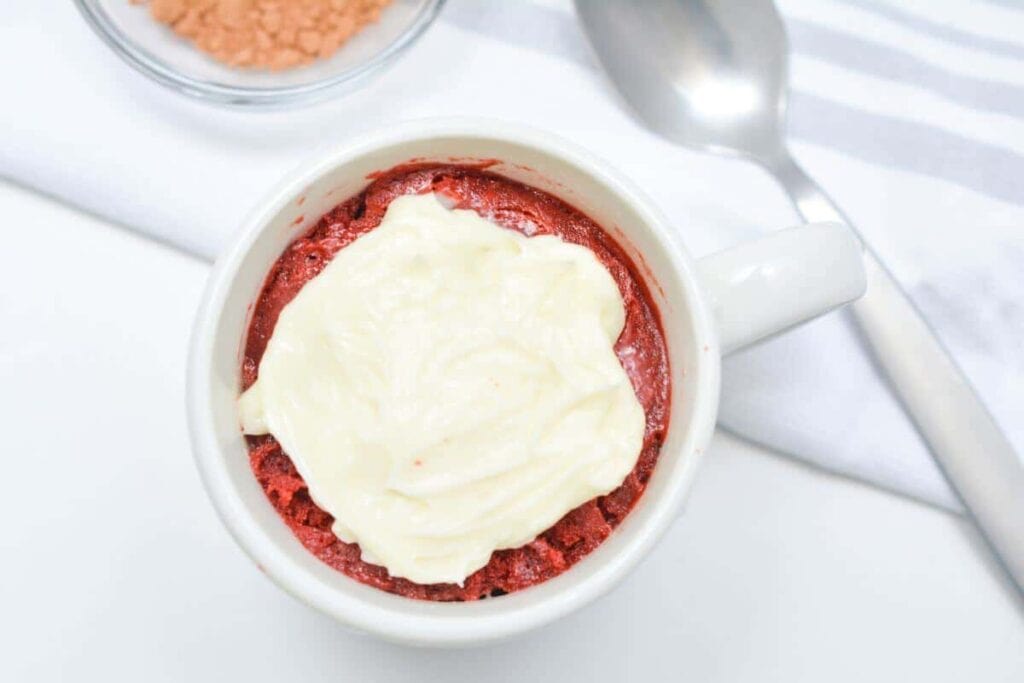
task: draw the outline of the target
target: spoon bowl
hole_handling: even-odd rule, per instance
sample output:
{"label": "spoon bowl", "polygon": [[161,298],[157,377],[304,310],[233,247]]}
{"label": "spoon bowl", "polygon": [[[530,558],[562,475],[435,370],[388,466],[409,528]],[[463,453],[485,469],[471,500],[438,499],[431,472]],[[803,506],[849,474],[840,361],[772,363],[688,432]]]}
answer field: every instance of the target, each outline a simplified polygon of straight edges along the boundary
{"label": "spoon bowl", "polygon": [[[766,162],[779,156],[786,102],[787,43],[783,24],[770,3],[735,0],[716,2],[653,0],[644,2],[577,2],[578,12],[588,33],[601,39],[592,41],[602,64],[637,115],[653,130],[675,142],[696,149],[738,155]],[[761,40],[745,40],[751,32],[760,35]],[[621,46],[641,46],[645,49],[627,50]],[[680,27],[685,27],[685,35],[680,35]]]}

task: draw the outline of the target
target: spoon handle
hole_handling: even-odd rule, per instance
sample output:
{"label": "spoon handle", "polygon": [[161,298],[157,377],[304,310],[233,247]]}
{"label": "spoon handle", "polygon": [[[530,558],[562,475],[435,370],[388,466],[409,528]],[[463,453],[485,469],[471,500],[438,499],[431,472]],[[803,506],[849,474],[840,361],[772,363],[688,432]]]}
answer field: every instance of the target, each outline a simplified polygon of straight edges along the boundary
{"label": "spoon handle", "polygon": [[[942,470],[1020,590],[1024,591],[1024,465],[966,378],[906,293],[865,243],[866,294],[852,305],[852,312],[874,352],[875,357]],[[826,193],[790,157],[786,156],[776,163],[765,166],[784,187],[797,211],[808,222],[839,220],[856,230]]]}

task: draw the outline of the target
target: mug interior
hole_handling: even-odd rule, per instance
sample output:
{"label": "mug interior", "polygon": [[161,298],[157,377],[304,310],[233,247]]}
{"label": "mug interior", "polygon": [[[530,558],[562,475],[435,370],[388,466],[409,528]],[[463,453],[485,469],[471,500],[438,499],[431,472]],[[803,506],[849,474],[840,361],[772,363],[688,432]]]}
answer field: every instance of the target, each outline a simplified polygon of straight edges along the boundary
{"label": "mug interior", "polygon": [[[350,625],[391,639],[418,644],[453,645],[484,642],[521,632],[555,619],[606,591],[648,551],[676,515],[712,431],[718,395],[718,350],[706,308],[697,290],[691,264],[661,218],[629,183],[613,175],[604,163],[543,134],[491,124],[482,128],[465,125],[426,127],[422,125],[390,132],[336,152],[294,174],[245,222],[233,248],[222,258],[211,277],[193,335],[189,374],[189,415],[195,455],[206,486],[226,526],[262,570],[294,596]],[[270,268],[289,243],[309,229],[326,211],[365,188],[372,174],[411,161],[493,163],[488,170],[550,192],[590,216],[619,242],[640,270],[659,309],[669,351],[672,390],[669,429],[655,471],[635,508],[604,543],[563,574],[543,583],[497,598],[465,603],[436,603],[396,596],[365,585],[324,564],[302,546],[275,511],[251,471],[236,409],[244,341],[251,310]]]}

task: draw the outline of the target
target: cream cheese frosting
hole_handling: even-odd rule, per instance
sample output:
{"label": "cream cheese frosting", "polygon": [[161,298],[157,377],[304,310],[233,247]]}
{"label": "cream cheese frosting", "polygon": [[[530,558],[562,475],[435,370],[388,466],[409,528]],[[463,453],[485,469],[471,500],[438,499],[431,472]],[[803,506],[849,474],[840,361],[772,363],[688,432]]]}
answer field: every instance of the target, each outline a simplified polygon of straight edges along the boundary
{"label": "cream cheese frosting", "polygon": [[342,541],[359,543],[364,561],[384,566],[390,574],[423,584],[458,583],[486,564],[495,550],[523,546],[580,504],[616,489],[636,464],[643,440],[645,414],[613,349],[626,319],[621,296],[613,278],[589,249],[547,234],[531,237],[496,225],[472,211],[447,209],[433,194],[403,196],[392,201],[380,225],[340,251],[282,310],[259,366],[258,379],[238,400],[244,433],[275,435],[307,484],[313,501],[334,517],[333,531]]}

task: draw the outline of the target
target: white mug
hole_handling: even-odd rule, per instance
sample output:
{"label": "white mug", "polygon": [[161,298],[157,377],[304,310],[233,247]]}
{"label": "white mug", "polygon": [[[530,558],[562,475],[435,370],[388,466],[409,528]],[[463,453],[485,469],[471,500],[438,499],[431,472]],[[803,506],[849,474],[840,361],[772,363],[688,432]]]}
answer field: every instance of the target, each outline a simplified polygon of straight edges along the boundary
{"label": "white mug", "polygon": [[[519,634],[566,615],[610,589],[646,555],[677,516],[714,429],[718,405],[721,356],[859,297],[866,287],[860,245],[847,228],[837,224],[813,224],[781,231],[694,262],[677,241],[670,223],[634,185],[591,154],[541,132],[490,121],[449,120],[407,123],[334,150],[295,172],[274,189],[244,223],[212,272],[193,331],[188,372],[187,406],[194,454],[206,489],[226,527],[261,570],[292,595],[354,628],[397,641],[422,645],[468,645]],[[667,435],[651,480],[636,506],[605,542],[567,571],[543,583],[495,599],[457,603],[426,602],[393,595],[362,584],[321,562],[301,545],[270,504],[251,470],[237,412],[242,351],[251,309],[270,268],[286,246],[336,204],[365,188],[370,174],[413,160],[498,160],[489,170],[550,192],[590,216],[617,240],[642,271],[660,312],[669,353],[672,388],[671,416]]]}

